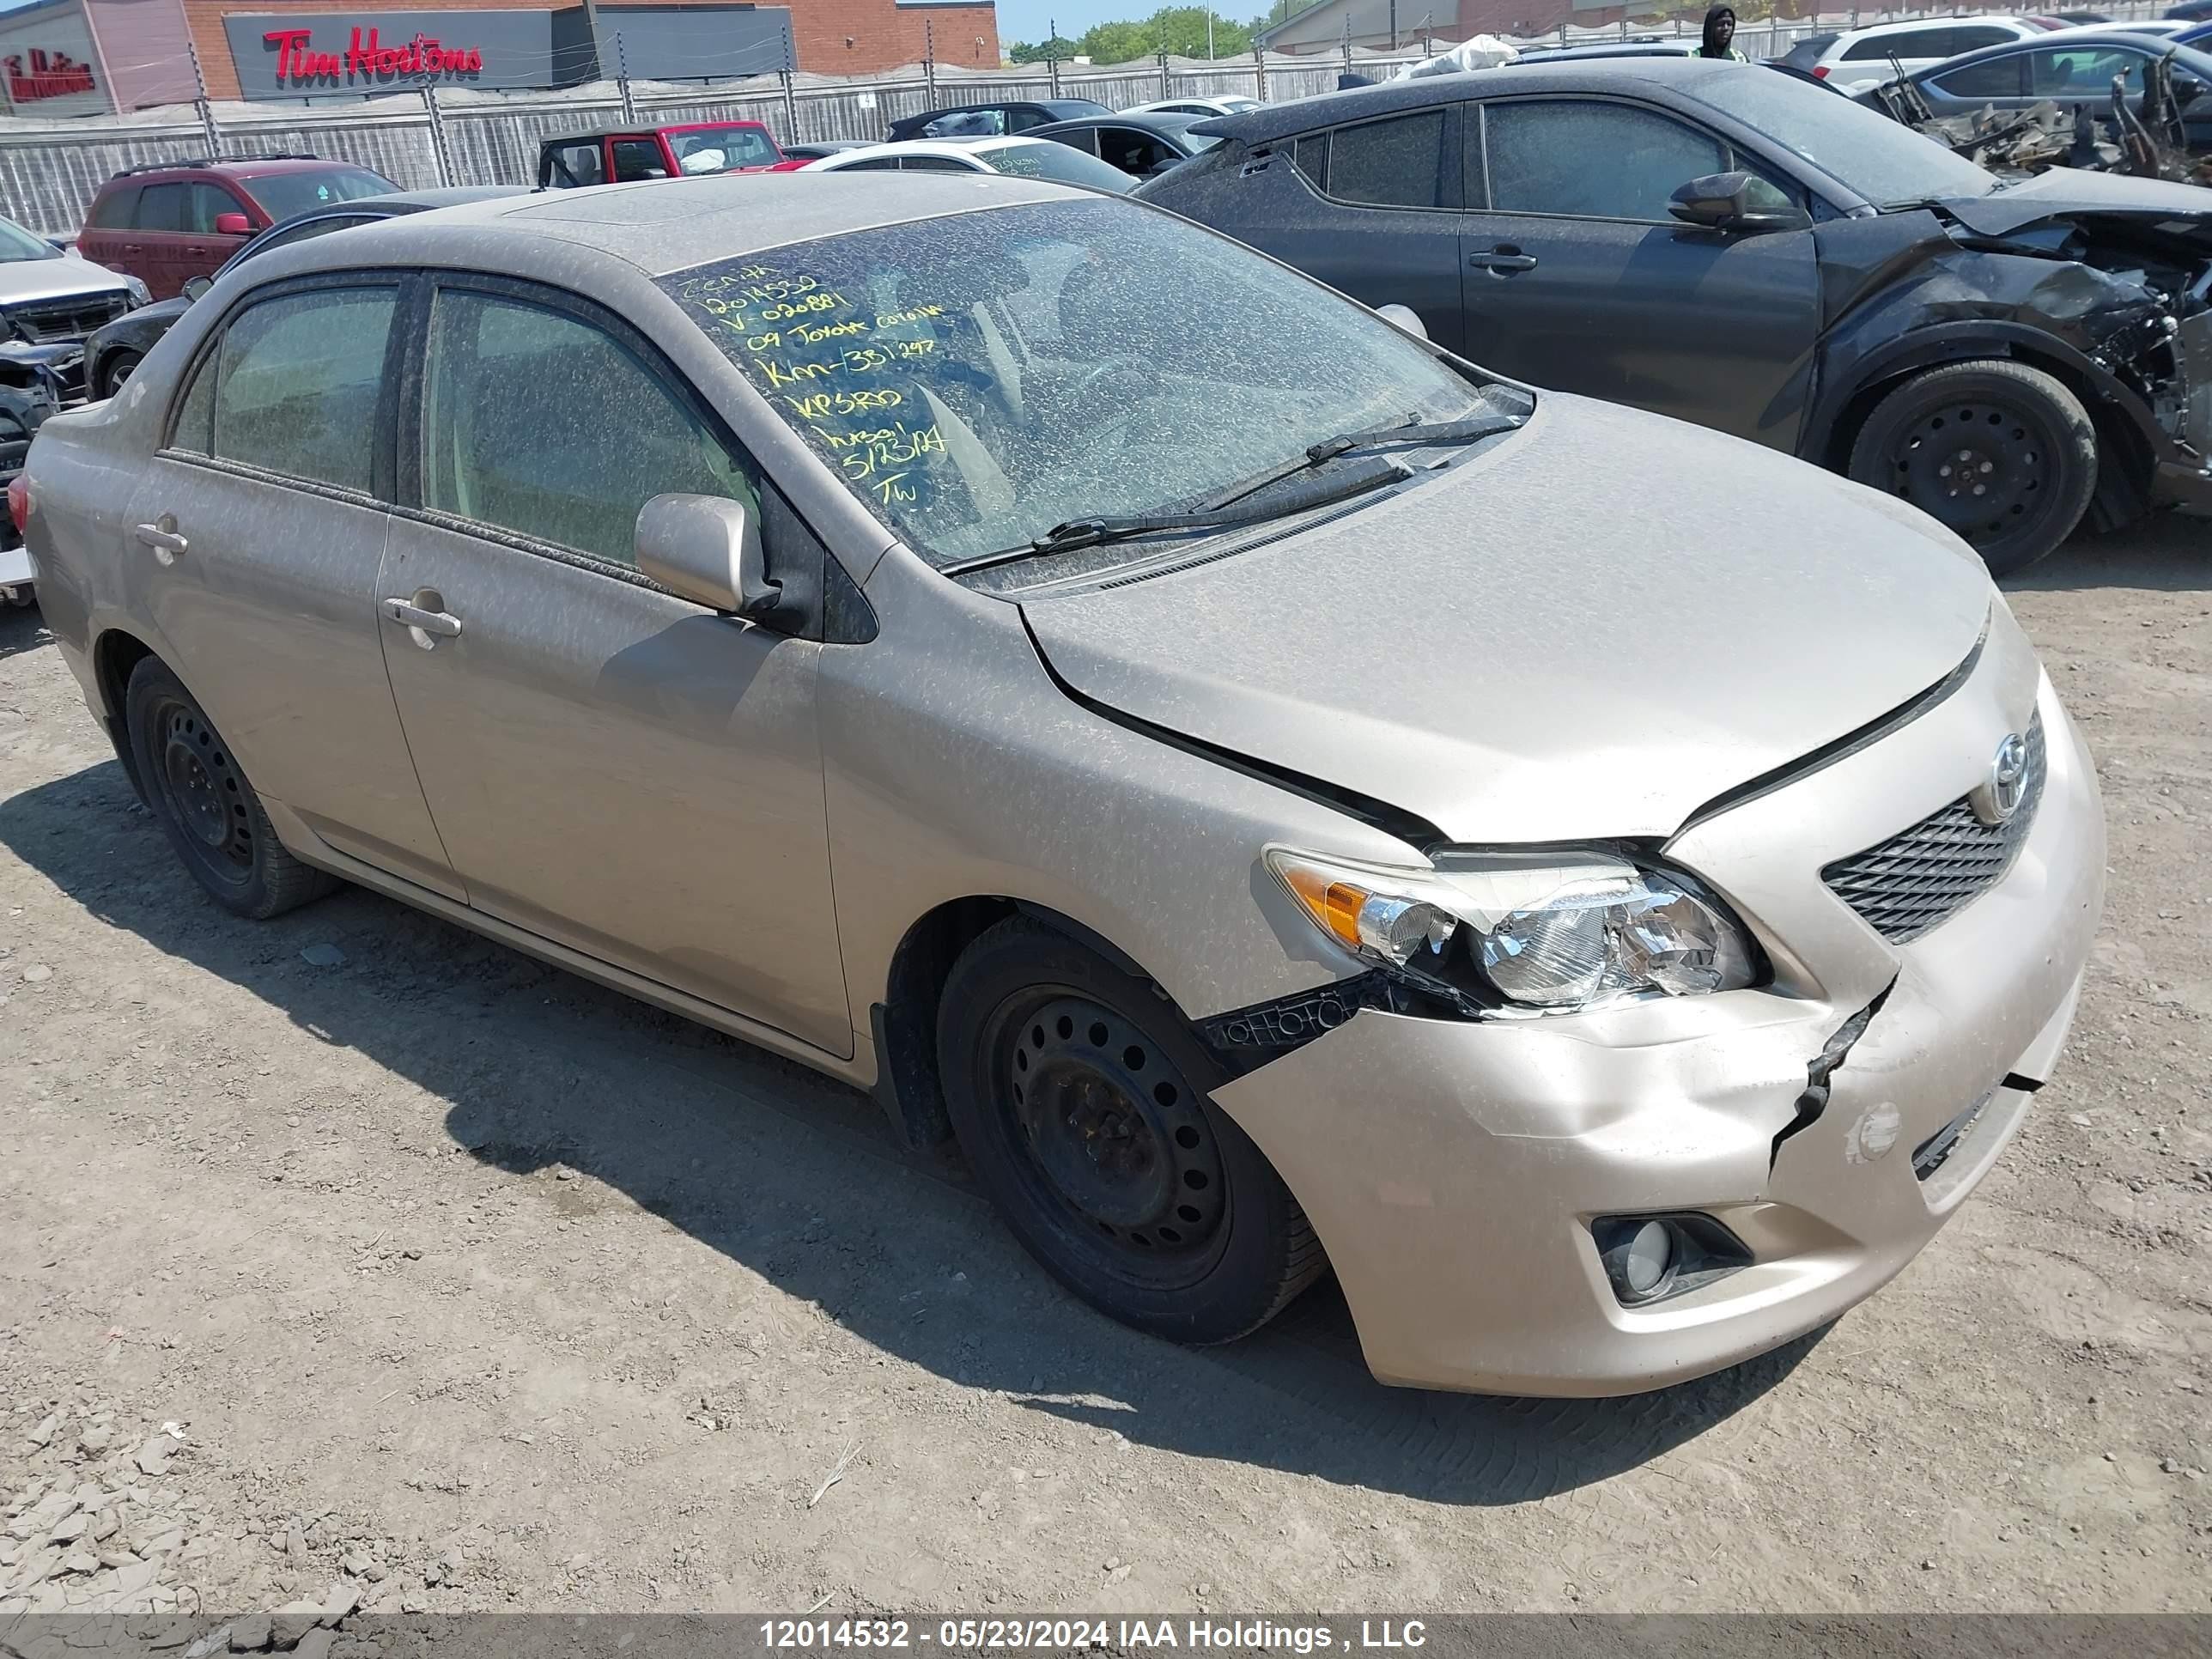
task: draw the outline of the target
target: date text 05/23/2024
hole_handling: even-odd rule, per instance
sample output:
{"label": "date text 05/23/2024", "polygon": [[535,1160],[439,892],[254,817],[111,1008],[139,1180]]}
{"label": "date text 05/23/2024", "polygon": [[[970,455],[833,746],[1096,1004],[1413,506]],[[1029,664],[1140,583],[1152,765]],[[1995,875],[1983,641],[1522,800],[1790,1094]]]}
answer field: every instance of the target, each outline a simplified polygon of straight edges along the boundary
{"label": "date text 05/23/2024", "polygon": [[977,1651],[1051,1651],[1097,1648],[1287,1652],[1305,1655],[1320,1651],[1419,1649],[1427,1642],[1423,1620],[1362,1618],[1354,1629],[1337,1630],[1319,1623],[1280,1623],[1258,1619],[1091,1619],[1076,1618],[910,1620],[799,1617],[766,1620],[759,1626],[763,1645],[778,1650],[939,1648]]}

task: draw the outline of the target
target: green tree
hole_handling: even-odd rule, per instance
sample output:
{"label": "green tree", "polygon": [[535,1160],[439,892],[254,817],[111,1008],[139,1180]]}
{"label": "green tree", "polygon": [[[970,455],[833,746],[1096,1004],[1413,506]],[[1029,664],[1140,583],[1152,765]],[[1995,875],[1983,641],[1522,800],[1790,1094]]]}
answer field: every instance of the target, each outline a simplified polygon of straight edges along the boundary
{"label": "green tree", "polygon": [[[1202,5],[1164,7],[1140,21],[1120,21],[1099,24],[1086,33],[1080,44],[1082,51],[1096,63],[1109,64],[1150,58],[1163,51],[1178,56],[1201,59],[1208,55],[1208,12]],[[1250,51],[1252,26],[1215,13],[1212,15],[1212,47],[1215,57],[1233,57]]]}
{"label": "green tree", "polygon": [[1098,64],[1122,64],[1151,56],[1155,49],[1151,44],[1146,25],[1139,22],[1122,21],[1099,24],[1088,30],[1079,43],[1082,53]]}
{"label": "green tree", "polygon": [[1019,65],[1054,60],[1066,63],[1083,50],[1077,41],[1055,35],[1045,40],[1036,43],[1015,43],[1009,48],[1008,56],[1011,62]]}

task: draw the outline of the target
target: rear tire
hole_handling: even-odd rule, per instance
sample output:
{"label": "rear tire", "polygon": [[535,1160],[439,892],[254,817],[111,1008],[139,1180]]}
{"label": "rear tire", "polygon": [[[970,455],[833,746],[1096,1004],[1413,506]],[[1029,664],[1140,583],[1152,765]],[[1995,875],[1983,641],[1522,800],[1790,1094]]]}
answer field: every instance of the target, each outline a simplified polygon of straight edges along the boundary
{"label": "rear tire", "polygon": [[125,349],[112,353],[103,361],[100,373],[100,386],[94,390],[97,398],[110,398],[117,395],[143,361],[143,353]]}
{"label": "rear tire", "polygon": [[953,965],[939,1012],[939,1042],[943,1088],[957,1137],[975,1173],[1024,1247],[1067,1288],[1110,1317],[1147,1333],[1194,1345],[1231,1341],[1263,1325],[1323,1273],[1327,1261],[1302,1208],[1252,1141],[1204,1092],[1220,1075],[1216,1063],[1156,988],[1043,924],[1017,915],[973,942]]}
{"label": "rear tire", "polygon": [[268,919],[331,892],[338,884],[334,878],[297,860],[281,844],[260,801],[220,734],[177,678],[157,659],[147,657],[132,670],[125,696],[125,717],[134,762],[146,799],[179,858],[211,898],[234,914],[252,919]]}
{"label": "rear tire", "polygon": [[1989,360],[1948,365],[1915,375],[1878,403],[1856,437],[1846,471],[1854,480],[1892,494],[1927,512],[1972,545],[1995,576],[2017,573],[2055,550],[2079,524],[2095,489],[2099,462],[2094,426],[2080,401],[2063,382],[2042,370],[2009,361]]}

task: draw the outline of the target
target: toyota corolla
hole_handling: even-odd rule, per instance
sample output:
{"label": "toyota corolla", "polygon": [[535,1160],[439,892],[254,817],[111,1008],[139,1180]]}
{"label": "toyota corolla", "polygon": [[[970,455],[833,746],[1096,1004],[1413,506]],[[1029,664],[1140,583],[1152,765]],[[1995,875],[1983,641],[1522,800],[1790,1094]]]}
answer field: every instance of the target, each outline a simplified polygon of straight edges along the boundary
{"label": "toyota corolla", "polygon": [[1556,1394],[1632,1392],[1723,1367],[1832,1321],[1904,1267],[1993,1164],[2057,1058],[2100,905],[2103,823],[2089,756],[1972,550],[1905,505],[1747,442],[1486,374],[1264,257],[1156,210],[1028,179],[712,178],[476,204],[320,238],[236,266],[159,342],[117,398],[47,422],[11,502],[35,555],[47,622],[179,860],[219,905],[264,918],[353,881],[874,1091],[904,1138],[953,1136],[1023,1244],[1075,1294],[1141,1330],[1196,1343],[1242,1336],[1333,1269],[1377,1376],[1402,1384]]}

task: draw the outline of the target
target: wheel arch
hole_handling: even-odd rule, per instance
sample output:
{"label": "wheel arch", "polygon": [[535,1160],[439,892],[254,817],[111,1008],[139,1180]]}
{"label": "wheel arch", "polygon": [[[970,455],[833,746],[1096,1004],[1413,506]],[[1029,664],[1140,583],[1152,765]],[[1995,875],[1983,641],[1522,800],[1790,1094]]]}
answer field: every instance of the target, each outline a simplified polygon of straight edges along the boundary
{"label": "wheel arch", "polygon": [[1852,445],[1875,408],[1889,392],[1921,371],[1984,358],[2011,361],[2051,374],[2076,394],[2091,418],[2098,441],[2098,479],[2087,516],[2093,529],[2110,532],[2141,518],[2149,510],[2158,442],[2154,421],[2139,397],[2112,373],[2057,337],[2023,325],[1977,321],[1914,331],[1863,358],[1842,383],[1830,391],[1817,410],[1803,453],[1832,472],[1845,473]]}
{"label": "wheel arch", "polygon": [[1004,895],[973,895],[941,902],[912,922],[892,952],[881,998],[871,1004],[870,1017],[877,1060],[876,1097],[903,1143],[915,1151],[947,1139],[951,1130],[944,1100],[937,1048],[937,1013],[953,964],[969,945],[1000,921],[1018,913],[1061,933],[1134,976],[1158,982],[1123,950],[1088,926],[1048,906]]}
{"label": "wheel arch", "polygon": [[151,645],[127,629],[113,626],[100,632],[94,642],[92,659],[95,682],[101,702],[100,720],[142,803],[148,797],[143,781],[140,778],[125,723],[127,688],[131,676],[140,662],[151,657],[173,670]]}

